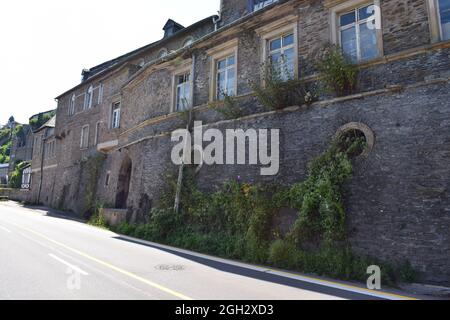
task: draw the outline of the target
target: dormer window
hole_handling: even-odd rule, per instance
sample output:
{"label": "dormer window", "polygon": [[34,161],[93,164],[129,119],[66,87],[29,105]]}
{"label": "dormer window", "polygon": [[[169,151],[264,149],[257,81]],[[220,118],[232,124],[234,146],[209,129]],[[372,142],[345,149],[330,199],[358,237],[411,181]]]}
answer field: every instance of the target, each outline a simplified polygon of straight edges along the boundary
{"label": "dormer window", "polygon": [[158,58],[163,58],[167,56],[168,54],[168,53],[167,49],[161,49],[158,54]]}
{"label": "dormer window", "polygon": [[192,37],[188,37],[183,43],[183,47],[186,47],[190,45],[194,42],[194,39]]}
{"label": "dormer window", "polygon": [[251,7],[252,11],[256,11],[262,9],[267,6],[272,4],[276,2],[278,2],[278,0],[250,0],[250,9]]}

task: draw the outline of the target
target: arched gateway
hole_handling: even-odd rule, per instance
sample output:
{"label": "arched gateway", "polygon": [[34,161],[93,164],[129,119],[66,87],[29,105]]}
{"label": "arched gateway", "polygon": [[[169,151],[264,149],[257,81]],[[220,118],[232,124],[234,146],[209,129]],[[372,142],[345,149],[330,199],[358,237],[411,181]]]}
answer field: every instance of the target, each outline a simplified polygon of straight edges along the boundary
{"label": "arched gateway", "polygon": [[119,173],[118,184],[117,182],[116,203],[116,209],[126,209],[130,186],[132,169],[132,162],[129,156],[126,156],[122,163]]}

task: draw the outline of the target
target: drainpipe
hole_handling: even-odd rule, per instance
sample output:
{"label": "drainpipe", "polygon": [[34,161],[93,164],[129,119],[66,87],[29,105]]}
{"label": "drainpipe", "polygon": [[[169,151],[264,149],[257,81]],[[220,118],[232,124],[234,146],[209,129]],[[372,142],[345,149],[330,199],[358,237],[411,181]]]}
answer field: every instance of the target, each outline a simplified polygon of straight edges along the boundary
{"label": "drainpipe", "polygon": [[220,3],[220,10],[218,12],[218,18],[213,17],[214,28],[216,32],[218,29],[218,25],[220,21],[221,23],[222,19],[222,10],[223,0],[221,0]]}
{"label": "drainpipe", "polygon": [[38,205],[40,202],[40,198],[42,189],[44,170],[44,163],[45,145],[45,136],[43,136],[41,144],[41,163],[40,167],[41,171],[39,187],[37,202]]}

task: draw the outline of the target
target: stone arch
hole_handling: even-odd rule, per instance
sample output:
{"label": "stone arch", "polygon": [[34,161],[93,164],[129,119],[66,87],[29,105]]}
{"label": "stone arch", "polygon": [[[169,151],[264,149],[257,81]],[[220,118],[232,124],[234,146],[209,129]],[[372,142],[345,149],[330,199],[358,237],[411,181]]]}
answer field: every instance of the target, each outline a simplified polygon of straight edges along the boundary
{"label": "stone arch", "polygon": [[119,173],[117,185],[116,197],[116,201],[115,205],[117,209],[127,209],[127,203],[130,189],[132,170],[132,160],[127,154],[122,161]]}

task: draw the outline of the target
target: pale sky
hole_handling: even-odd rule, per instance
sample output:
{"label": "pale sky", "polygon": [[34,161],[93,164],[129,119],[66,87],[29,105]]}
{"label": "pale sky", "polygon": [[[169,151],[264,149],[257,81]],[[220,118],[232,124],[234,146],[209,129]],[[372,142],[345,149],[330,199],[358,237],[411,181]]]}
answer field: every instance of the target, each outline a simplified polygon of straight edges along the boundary
{"label": "pale sky", "polygon": [[0,88],[1,92],[0,124],[5,124],[12,114],[18,122],[27,123],[30,116],[39,112],[56,108],[55,97],[76,85],[80,82],[82,68],[89,68],[162,38],[163,34],[162,28],[167,20],[171,18],[181,24],[187,26],[206,17],[216,14],[219,9],[220,0],[38,0],[0,1]]}

